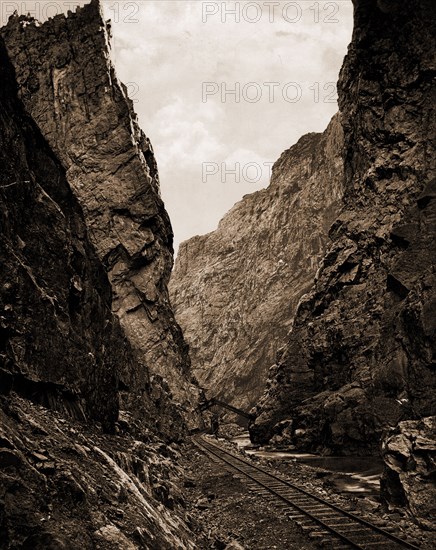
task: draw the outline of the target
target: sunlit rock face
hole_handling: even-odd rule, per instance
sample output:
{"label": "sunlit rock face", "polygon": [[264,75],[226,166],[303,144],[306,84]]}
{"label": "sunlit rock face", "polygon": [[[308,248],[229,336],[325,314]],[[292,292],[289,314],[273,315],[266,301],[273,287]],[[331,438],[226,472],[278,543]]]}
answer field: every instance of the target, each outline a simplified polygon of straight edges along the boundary
{"label": "sunlit rock face", "polygon": [[435,134],[434,94],[431,82],[434,71],[434,11],[429,1],[378,2],[371,0],[355,3],[354,35],[339,78],[339,102],[345,138],[345,180],[344,209],[330,231],[332,241],[312,289],[300,304],[288,342],[270,376],[267,389],[257,409],[257,419],[251,430],[252,438],[260,442],[271,440],[294,444],[302,448],[339,453],[377,453],[381,430],[400,421],[435,414],[435,335],[436,189],[434,181],[434,148],[431,141]]}
{"label": "sunlit rock face", "polygon": [[190,381],[188,350],[169,303],[167,285],[173,261],[173,235],[169,219],[160,196],[157,166],[150,142],[140,129],[125,87],[118,80],[110,60],[110,28],[103,20],[99,1],[93,0],[90,4],[66,16],[59,15],[41,25],[31,18],[13,16],[2,33],[16,73],[19,97],[64,166],[68,181],[83,208],[89,233],[99,257],[106,267],[113,290],[113,311],[117,314],[142,367],[134,371],[126,367],[121,374],[122,388],[129,388],[131,403],[123,406],[138,409],[142,395],[149,383],[148,370],[166,379],[175,398],[181,405],[187,418],[192,419],[196,391]]}
{"label": "sunlit rock face", "polygon": [[268,188],[245,196],[221,221],[217,230],[207,235],[190,239],[181,245],[170,284],[171,301],[190,347],[193,369],[197,378],[212,396],[218,396],[246,410],[256,404],[263,391],[268,370],[275,361],[277,352],[286,339],[299,299],[309,288],[325,250],[329,227],[336,218],[341,204],[343,173],[342,156],[343,136],[339,116],[335,116],[324,134],[313,133],[304,136],[282,155],[273,167],[271,182]]}

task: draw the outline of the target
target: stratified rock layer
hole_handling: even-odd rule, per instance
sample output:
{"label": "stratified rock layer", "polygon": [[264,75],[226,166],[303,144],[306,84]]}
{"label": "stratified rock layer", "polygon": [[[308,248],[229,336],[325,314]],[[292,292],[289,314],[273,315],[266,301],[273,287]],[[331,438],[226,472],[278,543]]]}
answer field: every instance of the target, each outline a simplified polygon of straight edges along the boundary
{"label": "stratified rock layer", "polygon": [[335,116],[324,134],[307,134],[283,154],[273,167],[271,182],[268,188],[246,196],[222,219],[217,230],[207,235],[190,239],[181,245],[170,284],[171,301],[190,347],[193,369],[198,379],[211,395],[218,396],[242,408],[250,409],[262,394],[268,370],[275,360],[278,348],[282,346],[290,326],[300,297],[308,290],[324,251],[330,226],[337,216],[342,194],[342,158],[343,136],[339,117]]}
{"label": "stratified rock layer", "polygon": [[[257,419],[251,430],[253,440],[265,442],[276,434],[276,441],[290,442],[307,449],[366,453],[377,452],[381,431],[403,419],[435,414],[436,387],[435,366],[436,245],[436,190],[434,182],[434,148],[431,141],[435,134],[434,99],[434,10],[430,1],[393,2],[368,0],[355,2],[355,24],[353,38],[340,75],[339,100],[345,139],[345,179],[344,210],[330,232],[333,243],[326,255],[313,288],[300,304],[287,345],[271,375],[267,390],[257,409]],[[286,438],[281,436],[281,427],[286,427]]]}
{"label": "stratified rock layer", "polygon": [[188,350],[169,304],[167,286],[172,264],[172,228],[160,196],[157,167],[150,142],[140,129],[125,87],[118,81],[110,60],[109,29],[102,17],[99,1],[95,0],[67,17],[59,15],[41,25],[31,18],[14,16],[1,31],[16,72],[19,96],[66,169],[68,181],[83,208],[90,236],[107,270],[114,293],[113,306],[136,354],[143,367],[133,372],[126,368],[121,375],[123,386],[139,397],[136,404],[126,406],[137,409],[141,394],[148,386],[148,370],[165,378],[177,400],[183,404],[188,416],[195,400],[190,382]]}

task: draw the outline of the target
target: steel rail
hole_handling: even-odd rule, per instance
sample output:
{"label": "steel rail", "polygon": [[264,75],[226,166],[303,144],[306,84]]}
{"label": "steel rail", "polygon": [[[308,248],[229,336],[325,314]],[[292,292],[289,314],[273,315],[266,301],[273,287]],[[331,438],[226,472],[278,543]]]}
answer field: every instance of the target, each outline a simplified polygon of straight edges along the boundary
{"label": "steel rail", "polygon": [[[364,519],[359,517],[320,497],[309,492],[301,487],[280,478],[258,466],[249,463],[244,459],[233,454],[217,445],[199,438],[194,438],[194,443],[201,449],[208,452],[238,471],[265,489],[309,518],[328,532],[332,534],[353,548],[365,550],[365,546],[361,546],[358,542],[353,541],[344,534],[339,532],[335,528],[302,507],[297,503],[292,500],[293,496],[285,496],[278,493],[275,489],[244,470],[230,461],[227,457],[254,471],[274,480],[279,486],[284,488],[288,487],[309,499],[315,501],[332,510],[341,516],[353,521],[371,531],[373,535],[380,535],[403,547],[419,550],[418,547],[375,525]],[[343,527],[352,527],[351,523]]]}

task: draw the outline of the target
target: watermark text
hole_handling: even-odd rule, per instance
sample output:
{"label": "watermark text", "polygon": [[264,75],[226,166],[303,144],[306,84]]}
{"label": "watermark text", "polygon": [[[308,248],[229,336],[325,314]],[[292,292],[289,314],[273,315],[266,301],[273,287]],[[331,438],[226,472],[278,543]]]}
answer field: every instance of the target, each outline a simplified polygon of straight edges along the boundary
{"label": "watermark text", "polygon": [[251,82],[245,83],[235,82],[231,84],[224,82],[202,82],[202,102],[207,103],[210,98],[218,99],[223,103],[231,102],[236,103],[246,102],[247,103],[258,103],[261,101],[266,101],[272,103],[279,100],[283,100],[289,103],[296,103],[304,98],[309,97],[315,103],[335,103],[337,100],[337,91],[335,82],[322,83],[318,82],[304,86],[297,82],[289,82],[282,84],[279,82],[262,82],[264,83]]}
{"label": "watermark text", "polygon": [[236,162],[231,164],[224,162],[202,162],[202,182],[207,183],[209,178],[218,176],[221,180],[221,183],[240,183],[243,181],[252,184],[258,183],[262,179],[269,181],[273,164],[272,162],[265,162],[261,163],[255,162],[250,162],[244,163]]}
{"label": "watermark text", "polygon": [[206,1],[202,2],[202,22],[207,23],[213,20],[223,23],[231,22],[236,23],[246,22],[247,23],[257,23],[261,21],[269,21],[269,23],[273,23],[277,21],[284,21],[291,24],[294,24],[306,19],[310,18],[311,22],[318,23],[339,23],[338,15],[340,8],[340,3],[331,1],[319,1],[309,2],[302,0],[300,1],[281,2],[277,1],[258,1],[242,2]]}

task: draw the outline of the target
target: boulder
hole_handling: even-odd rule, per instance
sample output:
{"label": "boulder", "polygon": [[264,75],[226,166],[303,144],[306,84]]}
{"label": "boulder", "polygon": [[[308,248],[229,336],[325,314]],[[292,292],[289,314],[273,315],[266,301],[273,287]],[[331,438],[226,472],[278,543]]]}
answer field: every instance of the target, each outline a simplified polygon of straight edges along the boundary
{"label": "boulder", "polygon": [[387,503],[394,506],[407,506],[413,515],[424,528],[436,530],[436,416],[415,420],[402,421],[398,425],[387,432],[382,441],[382,457],[384,461],[384,471],[381,483],[381,495]]}

